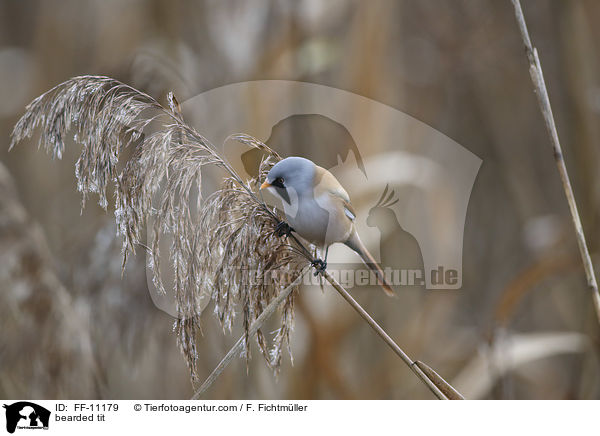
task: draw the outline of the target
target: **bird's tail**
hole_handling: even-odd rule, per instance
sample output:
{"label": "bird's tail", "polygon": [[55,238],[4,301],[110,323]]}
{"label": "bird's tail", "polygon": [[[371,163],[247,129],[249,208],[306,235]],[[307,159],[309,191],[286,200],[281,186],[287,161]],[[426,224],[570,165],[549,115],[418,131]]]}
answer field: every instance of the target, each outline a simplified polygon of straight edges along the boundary
{"label": "bird's tail", "polygon": [[356,231],[353,231],[351,235],[345,243],[349,247],[359,255],[363,261],[375,274],[379,284],[389,297],[395,295],[390,285],[386,282],[383,270],[368,251],[360,239]]}

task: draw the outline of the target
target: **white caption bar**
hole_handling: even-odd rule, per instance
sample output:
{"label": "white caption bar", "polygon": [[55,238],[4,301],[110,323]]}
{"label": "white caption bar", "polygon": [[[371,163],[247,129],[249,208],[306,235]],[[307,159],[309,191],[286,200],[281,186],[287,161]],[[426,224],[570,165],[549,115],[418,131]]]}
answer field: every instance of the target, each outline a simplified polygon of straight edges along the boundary
{"label": "white caption bar", "polygon": [[430,401],[172,401],[57,401],[3,400],[4,407],[0,423],[4,430],[19,436],[34,435],[93,435],[122,434],[126,431],[141,432],[146,435],[185,434],[180,432],[238,434],[278,434],[307,436],[307,432],[322,434],[424,434],[442,432],[446,435],[458,434],[462,435],[551,434],[574,434],[587,432],[598,425],[594,422],[598,403],[591,401],[458,401],[454,402]]}

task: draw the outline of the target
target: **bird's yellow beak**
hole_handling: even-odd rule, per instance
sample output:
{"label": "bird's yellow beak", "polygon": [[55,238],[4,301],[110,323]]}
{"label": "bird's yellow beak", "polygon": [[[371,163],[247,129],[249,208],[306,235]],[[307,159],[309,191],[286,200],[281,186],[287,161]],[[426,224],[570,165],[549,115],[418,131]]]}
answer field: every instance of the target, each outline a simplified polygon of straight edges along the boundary
{"label": "bird's yellow beak", "polygon": [[260,186],[260,189],[264,189],[269,187],[272,186],[271,184],[266,181]]}

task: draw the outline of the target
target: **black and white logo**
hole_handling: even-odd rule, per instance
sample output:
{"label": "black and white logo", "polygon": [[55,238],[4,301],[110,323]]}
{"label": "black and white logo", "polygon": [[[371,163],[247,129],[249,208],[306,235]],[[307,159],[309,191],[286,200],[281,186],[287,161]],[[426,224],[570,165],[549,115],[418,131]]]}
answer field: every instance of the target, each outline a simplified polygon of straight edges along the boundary
{"label": "black and white logo", "polygon": [[4,405],[6,417],[6,430],[10,433],[14,433],[16,429],[48,429],[50,416],[51,412],[45,408],[35,403],[25,401],[21,401],[8,405]]}

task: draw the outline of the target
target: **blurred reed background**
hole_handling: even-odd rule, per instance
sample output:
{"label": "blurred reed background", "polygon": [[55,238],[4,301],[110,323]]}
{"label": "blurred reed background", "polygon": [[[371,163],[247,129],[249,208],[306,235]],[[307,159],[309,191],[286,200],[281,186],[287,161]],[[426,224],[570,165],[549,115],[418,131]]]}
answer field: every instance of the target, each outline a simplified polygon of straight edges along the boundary
{"label": "blurred reed background", "polygon": [[[484,160],[469,203],[464,237],[463,288],[459,291],[406,291],[393,305],[378,293],[356,289],[353,294],[411,356],[427,362],[469,398],[520,399],[587,399],[600,397],[599,326],[594,314],[564,196],[530,80],[526,60],[510,1],[244,1],[129,0],[61,1],[0,0],[0,188],[0,398],[189,398],[193,394],[188,372],[172,331],[173,319],[153,305],[148,292],[143,255],[130,260],[125,276],[121,278],[120,241],[115,238],[114,220],[91,200],[82,215],[72,167],[81,149],[68,143],[63,161],[52,161],[26,141],[8,154],[9,134],[28,102],[51,87],[77,74],[109,75],[165,101],[171,89],[182,101],[203,91],[234,82],[261,79],[303,80],[344,89],[379,101],[407,113],[441,131]],[[393,399],[432,398],[430,394],[342,300],[328,290],[301,294],[296,309],[296,327],[292,338],[293,366],[287,357],[276,379],[255,349],[247,372],[243,359],[229,367],[208,393],[208,398],[323,399]],[[600,112],[599,41],[600,3],[593,0],[524,1],[524,13],[540,55],[566,159],[593,259],[599,263],[600,161],[598,117]],[[242,332],[226,336],[208,311],[204,316],[204,335],[200,342],[200,376],[208,374]]]}

